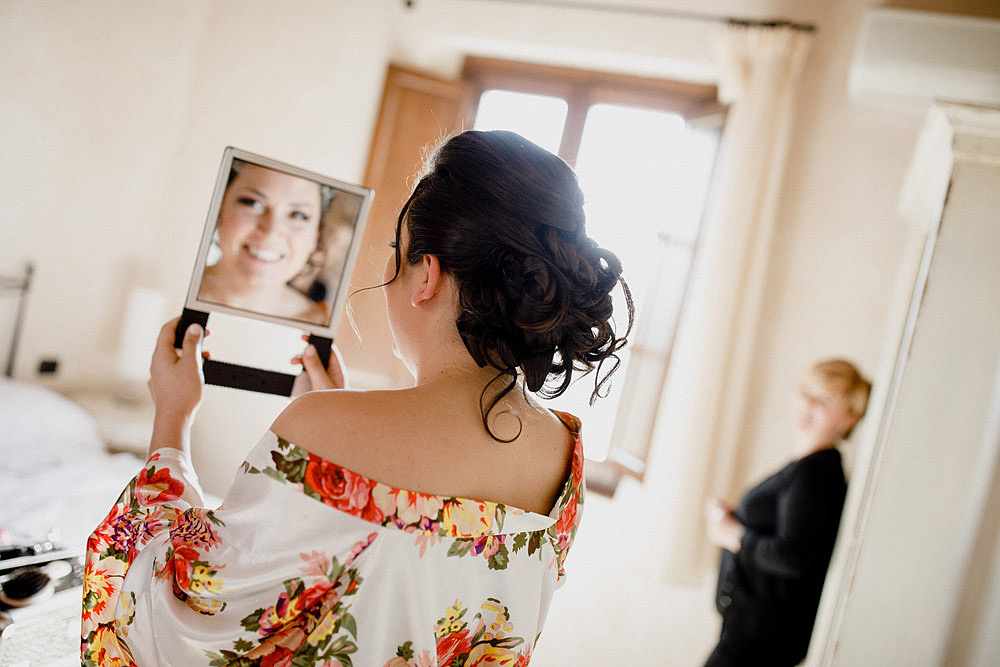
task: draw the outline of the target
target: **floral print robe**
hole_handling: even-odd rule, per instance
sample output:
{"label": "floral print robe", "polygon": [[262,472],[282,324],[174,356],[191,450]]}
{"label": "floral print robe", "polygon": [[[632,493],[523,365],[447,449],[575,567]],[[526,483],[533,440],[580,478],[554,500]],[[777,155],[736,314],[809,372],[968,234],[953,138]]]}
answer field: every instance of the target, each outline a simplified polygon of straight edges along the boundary
{"label": "floral print robe", "polygon": [[268,433],[246,458],[220,508],[206,510],[189,459],[176,449],[157,449],[88,541],[82,616],[82,665],[193,665],[255,667],[289,666],[468,667],[475,665],[528,666],[554,591],[564,577],[563,565],[577,529],[584,492],[580,421],[567,413],[556,413],[576,438],[571,467],[558,501],[548,517],[487,501],[422,494],[396,489],[350,471]]}

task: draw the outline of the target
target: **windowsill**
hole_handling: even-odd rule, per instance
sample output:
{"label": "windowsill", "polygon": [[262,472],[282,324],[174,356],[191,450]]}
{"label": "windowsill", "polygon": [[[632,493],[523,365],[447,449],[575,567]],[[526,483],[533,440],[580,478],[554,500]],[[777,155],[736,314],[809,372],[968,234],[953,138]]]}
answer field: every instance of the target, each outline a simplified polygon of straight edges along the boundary
{"label": "windowsill", "polygon": [[620,450],[612,450],[606,460],[599,461],[587,460],[585,468],[585,477],[588,490],[612,498],[621,479],[625,476],[633,477],[642,482],[645,470],[645,462],[638,458]]}
{"label": "windowsill", "polygon": [[622,471],[616,464],[606,461],[587,461],[584,468],[587,491],[612,498],[623,475]]}

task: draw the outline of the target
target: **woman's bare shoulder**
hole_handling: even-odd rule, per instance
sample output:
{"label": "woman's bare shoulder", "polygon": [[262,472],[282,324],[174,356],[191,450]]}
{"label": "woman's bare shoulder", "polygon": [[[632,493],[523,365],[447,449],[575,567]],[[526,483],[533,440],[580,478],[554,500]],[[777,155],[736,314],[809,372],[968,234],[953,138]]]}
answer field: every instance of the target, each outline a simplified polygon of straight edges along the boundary
{"label": "woman's bare shoulder", "polygon": [[317,439],[349,438],[361,432],[370,433],[381,412],[385,412],[386,406],[395,403],[394,391],[360,391],[340,389],[308,392],[294,399],[273,422],[271,429],[276,435],[301,446]]}
{"label": "woman's bare shoulder", "polygon": [[374,476],[384,471],[379,463],[395,453],[391,450],[400,439],[393,437],[400,419],[405,419],[407,414],[405,390],[356,391],[352,390],[328,390],[309,392],[298,397],[276,418],[271,427],[274,434],[304,449],[357,472]]}
{"label": "woman's bare shoulder", "polygon": [[461,400],[429,400],[427,394],[419,388],[378,391],[354,391],[336,390],[311,392],[296,398],[275,421],[271,430],[278,436],[310,452],[360,474],[399,488],[439,495],[489,500],[544,513],[552,507],[568,471],[575,438],[562,421],[549,411],[541,411],[522,420],[523,432],[511,443],[496,442],[483,427],[475,396],[463,410]]}

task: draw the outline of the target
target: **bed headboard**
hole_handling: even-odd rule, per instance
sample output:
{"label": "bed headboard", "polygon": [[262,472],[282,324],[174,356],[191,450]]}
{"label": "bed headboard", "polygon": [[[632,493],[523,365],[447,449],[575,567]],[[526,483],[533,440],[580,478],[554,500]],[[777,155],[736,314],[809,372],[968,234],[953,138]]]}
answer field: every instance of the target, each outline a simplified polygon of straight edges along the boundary
{"label": "bed headboard", "polygon": [[[19,275],[0,274],[0,300],[5,306],[4,311],[13,313],[12,321],[8,324],[2,324],[8,332],[0,341],[4,340],[8,341],[4,373],[8,377],[12,377],[19,337],[34,269],[32,264],[28,263]],[[9,301],[11,307],[7,307]]]}

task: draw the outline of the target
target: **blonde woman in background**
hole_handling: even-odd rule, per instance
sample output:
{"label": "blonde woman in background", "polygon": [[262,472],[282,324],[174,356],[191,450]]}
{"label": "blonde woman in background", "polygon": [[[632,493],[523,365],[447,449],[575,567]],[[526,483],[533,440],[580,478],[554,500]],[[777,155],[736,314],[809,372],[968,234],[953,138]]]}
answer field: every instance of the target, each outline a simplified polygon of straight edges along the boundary
{"label": "blonde woman in background", "polygon": [[724,621],[719,642],[706,662],[706,667],[753,666],[784,667],[798,664],[806,655],[825,576],[838,531],[847,488],[838,443],[849,435],[866,410],[871,384],[847,361],[835,359],[815,363],[801,380],[790,411],[795,427],[794,460],[749,491],[735,508],[715,498],[706,505],[707,531],[710,541],[723,549],[715,603]]}

